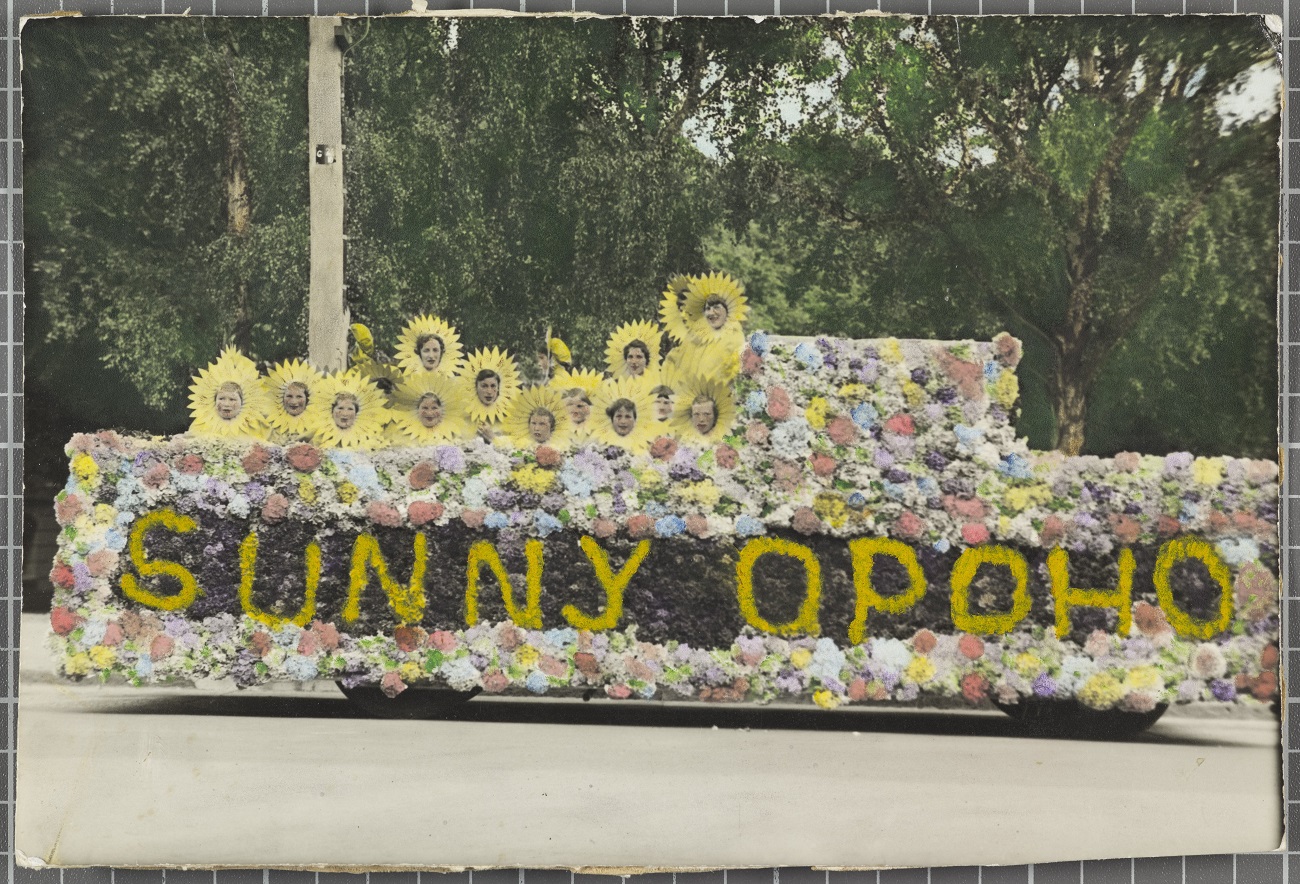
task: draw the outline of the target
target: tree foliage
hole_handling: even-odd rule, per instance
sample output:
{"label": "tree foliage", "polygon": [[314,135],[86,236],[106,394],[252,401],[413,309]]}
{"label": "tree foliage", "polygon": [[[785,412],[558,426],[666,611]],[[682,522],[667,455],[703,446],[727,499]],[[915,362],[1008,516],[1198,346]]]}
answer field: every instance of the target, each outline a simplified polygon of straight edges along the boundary
{"label": "tree foliage", "polygon": [[294,20],[140,19],[89,21],[32,21],[24,29],[27,273],[29,394],[56,391],[78,427],[131,424],[162,429],[184,426],[186,387],[194,370],[210,361],[225,343],[236,343],[259,359],[303,352],[308,265],[306,142],[306,28]]}
{"label": "tree foliage", "polygon": [[[733,145],[727,165],[737,200],[732,226],[754,243],[801,233],[810,246],[788,278],[809,290],[837,293],[800,309],[796,325],[841,315],[849,328],[923,335],[989,334],[1005,326],[1026,340],[1029,403],[1038,444],[1084,451],[1086,424],[1096,424],[1102,449],[1155,443],[1270,454],[1274,441],[1277,115],[1234,120],[1231,99],[1254,67],[1276,63],[1274,47],[1256,20],[1219,21],[1065,18],[1025,20],[936,18],[923,23],[866,17],[818,26],[834,73],[802,85],[827,89],[832,100],[804,103],[804,115],[777,139],[755,134]],[[1200,416],[1195,395],[1211,388],[1229,394],[1212,400],[1222,415]],[[1166,425],[1151,426],[1157,397]]]}

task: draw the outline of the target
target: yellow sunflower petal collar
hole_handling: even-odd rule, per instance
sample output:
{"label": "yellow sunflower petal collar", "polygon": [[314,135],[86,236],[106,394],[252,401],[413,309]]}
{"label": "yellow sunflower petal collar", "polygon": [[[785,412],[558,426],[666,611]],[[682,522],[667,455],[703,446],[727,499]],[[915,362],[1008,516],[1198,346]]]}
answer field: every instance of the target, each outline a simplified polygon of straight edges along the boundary
{"label": "yellow sunflower petal collar", "polygon": [[621,447],[633,453],[644,453],[650,442],[660,431],[662,426],[655,416],[654,407],[653,386],[646,378],[611,378],[602,383],[593,397],[593,405],[590,420],[592,437],[601,444]]}
{"label": "yellow sunflower petal collar", "polygon": [[465,419],[465,406],[461,389],[457,379],[434,372],[421,372],[406,376],[397,387],[389,409],[394,431],[390,437],[397,444],[424,446],[454,441],[469,435],[470,429]]}
{"label": "yellow sunflower petal collar", "polygon": [[567,410],[560,391],[548,386],[538,385],[522,390],[511,404],[504,422],[504,430],[517,449],[531,449],[543,444],[558,448],[567,447],[570,427]]}
{"label": "yellow sunflower petal collar", "polygon": [[717,444],[727,435],[735,422],[736,408],[729,383],[716,378],[691,377],[679,383],[671,426],[673,434],[688,444],[701,446]]}
{"label": "yellow sunflower petal collar", "polygon": [[225,438],[244,437],[265,438],[265,415],[268,410],[267,396],[255,363],[233,347],[224,350],[216,360],[196,375],[190,388],[189,406],[193,421],[190,432],[200,435]]}
{"label": "yellow sunflower petal collar", "polygon": [[696,281],[696,277],[678,274],[668,280],[667,286],[661,297],[659,312],[660,321],[664,329],[673,340],[680,343],[688,339],[688,333],[682,309],[685,303],[687,293],[691,285]]}
{"label": "yellow sunflower petal collar", "polygon": [[647,321],[626,322],[611,334],[606,346],[606,363],[610,374],[616,378],[627,377],[653,377],[658,374],[660,330],[655,323]]}
{"label": "yellow sunflower petal collar", "polygon": [[308,411],[313,393],[318,391],[318,387],[324,376],[307,362],[295,358],[274,364],[263,383],[268,399],[266,419],[273,432],[287,438],[305,438],[311,435],[310,421]]}
{"label": "yellow sunflower petal collar", "polygon": [[[740,329],[747,317],[749,310],[742,285],[728,274],[714,273],[694,279],[688,289],[686,300],[682,309],[689,340],[697,344],[711,344],[723,340],[732,328]],[[720,314],[708,310],[713,303],[719,303],[724,311]]]}
{"label": "yellow sunflower petal collar", "polygon": [[400,335],[395,356],[403,372],[434,372],[446,375],[454,375],[460,370],[463,358],[463,350],[457,330],[439,317],[425,314],[413,319],[404,327]]}
{"label": "yellow sunflower petal collar", "polygon": [[589,395],[593,394],[604,379],[603,374],[595,369],[561,369],[557,370],[549,383],[549,387],[556,390],[562,395],[575,388],[580,388]]}
{"label": "yellow sunflower petal collar", "polygon": [[518,368],[513,358],[505,351],[493,347],[478,349],[466,359],[461,385],[463,390],[467,417],[475,425],[501,423],[520,388]]}
{"label": "yellow sunflower petal collar", "polygon": [[326,377],[318,385],[319,393],[313,397],[309,407],[309,418],[314,442],[322,447],[373,448],[383,444],[383,430],[389,416],[385,398],[376,384],[357,369],[353,369]]}

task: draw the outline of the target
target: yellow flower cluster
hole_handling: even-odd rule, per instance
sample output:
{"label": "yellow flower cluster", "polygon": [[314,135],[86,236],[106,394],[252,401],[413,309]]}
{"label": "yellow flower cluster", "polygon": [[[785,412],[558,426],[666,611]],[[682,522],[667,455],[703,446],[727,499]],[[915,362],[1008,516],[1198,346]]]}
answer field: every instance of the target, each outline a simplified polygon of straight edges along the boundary
{"label": "yellow flower cluster", "polygon": [[317,499],[317,494],[315,486],[309,476],[303,476],[299,478],[298,491],[298,497],[306,504],[311,505],[315,503]]}
{"label": "yellow flower cluster", "polygon": [[994,400],[1006,408],[1012,407],[1017,399],[1019,391],[1019,383],[1017,375],[1011,371],[1003,371],[991,387],[990,394]]}
{"label": "yellow flower cluster", "polygon": [[821,519],[833,528],[839,529],[848,521],[849,513],[847,506],[842,496],[837,494],[818,494],[814,501],[813,510]]}
{"label": "yellow flower cluster", "polygon": [[791,653],[790,662],[793,667],[800,670],[807,668],[810,664],[813,656],[812,652],[805,648],[798,648]]}
{"label": "yellow flower cluster", "polygon": [[515,660],[518,665],[525,668],[531,668],[538,662],[540,654],[532,645],[524,645],[517,650],[515,656]]}
{"label": "yellow flower cluster", "polygon": [[556,482],[556,476],[554,472],[541,468],[534,464],[529,463],[521,466],[512,471],[511,479],[522,490],[536,494],[542,494],[550,490]]}
{"label": "yellow flower cluster", "polygon": [[337,485],[336,490],[340,501],[345,504],[350,504],[356,501],[360,494],[359,488],[351,482],[343,481]]}
{"label": "yellow flower cluster", "polygon": [[903,384],[902,388],[905,399],[910,406],[916,408],[926,403],[927,395],[923,387],[911,380],[907,380]]}
{"label": "yellow flower cluster", "polygon": [[868,396],[870,392],[869,388],[865,385],[860,383],[849,383],[840,387],[837,394],[842,398],[848,401],[859,402],[865,400]]}
{"label": "yellow flower cluster", "polygon": [[1224,473],[1224,462],[1222,458],[1197,458],[1192,465],[1192,475],[1195,482],[1209,486],[1216,486],[1222,481]]}
{"label": "yellow flower cluster", "polygon": [[1026,678],[1037,674],[1042,666],[1042,660],[1037,656],[1031,653],[1023,652],[1016,656],[1014,664],[1017,671]]}
{"label": "yellow flower cluster", "polygon": [[825,427],[827,414],[829,403],[824,397],[816,396],[811,401],[805,412],[805,417],[811,427],[815,430],[820,430]]}
{"label": "yellow flower cluster", "polygon": [[675,485],[672,493],[675,500],[683,505],[698,507],[701,511],[710,512],[716,508],[721,498],[721,490],[710,480],[697,481]]}
{"label": "yellow flower cluster", "polygon": [[1096,709],[1108,709],[1114,706],[1121,700],[1125,693],[1125,688],[1113,675],[1104,672],[1092,675],[1079,690],[1077,696],[1080,701],[1087,706]]}
{"label": "yellow flower cluster", "polygon": [[826,709],[835,709],[840,703],[839,698],[829,690],[823,689],[819,689],[813,693],[813,699],[817,706]]}
{"label": "yellow flower cluster", "polygon": [[904,356],[898,340],[894,338],[889,338],[883,342],[879,349],[880,355],[885,362],[893,364],[901,364],[904,360]]}
{"label": "yellow flower cluster", "polygon": [[1159,692],[1165,688],[1163,676],[1160,670],[1156,666],[1147,665],[1137,667],[1129,671],[1123,684],[1127,690],[1132,691]]}
{"label": "yellow flower cluster", "polygon": [[934,676],[936,672],[934,664],[926,656],[917,656],[907,666],[904,673],[905,677],[918,684],[928,683]]}
{"label": "yellow flower cluster", "polygon": [[1007,489],[1002,497],[1008,508],[1015,512],[1019,512],[1033,505],[1043,505],[1049,503],[1053,497],[1051,489],[1048,485],[1040,483],[1030,486],[1018,487]]}
{"label": "yellow flower cluster", "polygon": [[94,482],[99,473],[99,468],[93,457],[85,453],[81,453],[72,459],[71,466],[72,473],[79,482],[89,484]]}

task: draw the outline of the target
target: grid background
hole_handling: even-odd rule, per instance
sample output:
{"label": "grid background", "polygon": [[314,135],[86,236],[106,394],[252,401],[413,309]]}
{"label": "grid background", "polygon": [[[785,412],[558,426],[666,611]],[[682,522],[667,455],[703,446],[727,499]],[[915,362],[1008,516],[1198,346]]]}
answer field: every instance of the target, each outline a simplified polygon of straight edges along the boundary
{"label": "grid background", "polygon": [[[617,876],[520,869],[440,874],[408,872],[356,874],[252,870],[211,871],[80,869],[31,871],[13,866],[13,822],[22,531],[23,421],[23,254],[18,30],[21,17],[67,9],[90,15],[179,13],[233,15],[284,15],[383,14],[409,10],[408,0],[5,0],[3,106],[0,137],[7,163],[0,180],[0,281],[7,309],[0,313],[0,486],[5,496],[0,513],[0,572],[10,574],[0,598],[0,731],[3,735],[0,792],[0,847],[7,861],[7,884],[619,884]],[[1282,457],[1300,448],[1300,233],[1292,236],[1291,217],[1300,224],[1300,119],[1288,111],[1300,97],[1300,75],[1291,66],[1292,51],[1300,49],[1300,26],[1288,0],[428,0],[429,9],[502,9],[524,12],[586,12],[614,15],[761,15],[877,11],[920,14],[1078,14],[1267,13],[1283,18],[1283,57],[1286,100],[1283,113],[1281,279],[1279,302],[1280,440]],[[1290,829],[1285,853],[1107,860],[995,867],[955,867],[867,872],[823,872],[805,868],[751,869],[674,875],[662,873],[639,876],[634,884],[1122,884],[1262,884],[1300,880],[1300,825]],[[1284,683],[1295,687],[1285,699],[1286,816],[1300,812],[1300,638],[1300,587],[1288,578],[1283,616]],[[1290,557],[1300,551],[1300,528],[1292,519],[1292,508],[1300,498],[1300,476],[1285,468],[1281,514],[1283,574],[1291,574]]]}

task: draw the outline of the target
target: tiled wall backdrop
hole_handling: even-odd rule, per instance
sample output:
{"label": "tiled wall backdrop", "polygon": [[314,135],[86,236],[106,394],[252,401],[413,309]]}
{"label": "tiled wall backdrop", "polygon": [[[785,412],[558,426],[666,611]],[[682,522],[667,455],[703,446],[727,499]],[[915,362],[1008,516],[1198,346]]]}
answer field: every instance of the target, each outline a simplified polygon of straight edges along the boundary
{"label": "tiled wall backdrop", "polygon": [[[0,609],[0,675],[4,762],[0,770],[0,846],[8,860],[9,884],[618,884],[618,876],[574,874],[552,870],[498,870],[474,873],[389,873],[361,875],[260,870],[206,871],[155,871],[96,868],[34,871],[12,866],[17,659],[21,536],[23,301],[21,152],[18,83],[18,23],[23,16],[67,9],[90,15],[175,13],[237,15],[385,14],[410,9],[409,0],[5,0],[6,108],[0,130],[8,162],[0,179],[0,231],[6,239],[0,253],[0,278],[8,308],[0,314],[0,345],[10,351],[0,361],[0,381],[5,391],[0,419],[0,487],[4,488],[5,506],[0,515],[5,547],[0,549],[0,572],[10,575]],[[429,9],[503,9],[527,12],[573,11],[615,15],[766,15],[877,11],[916,14],[1100,14],[1267,13],[1283,17],[1285,78],[1289,108],[1300,98],[1300,77],[1290,60],[1300,45],[1300,3],[1293,0],[428,0]],[[750,869],[691,874],[638,876],[634,884],[1123,884],[1268,884],[1300,880],[1300,825],[1290,829],[1286,853],[1073,862],[1011,867],[957,867],[866,872],[825,872],[802,868]],[[1285,453],[1300,448],[1300,115],[1284,112],[1283,194],[1284,291],[1281,298],[1282,442]],[[1290,579],[1283,625],[1288,664],[1287,793],[1288,820],[1300,810],[1300,588]],[[1288,470],[1282,511],[1287,540],[1283,568],[1300,548],[1300,531],[1292,517],[1300,492],[1300,471]]]}

